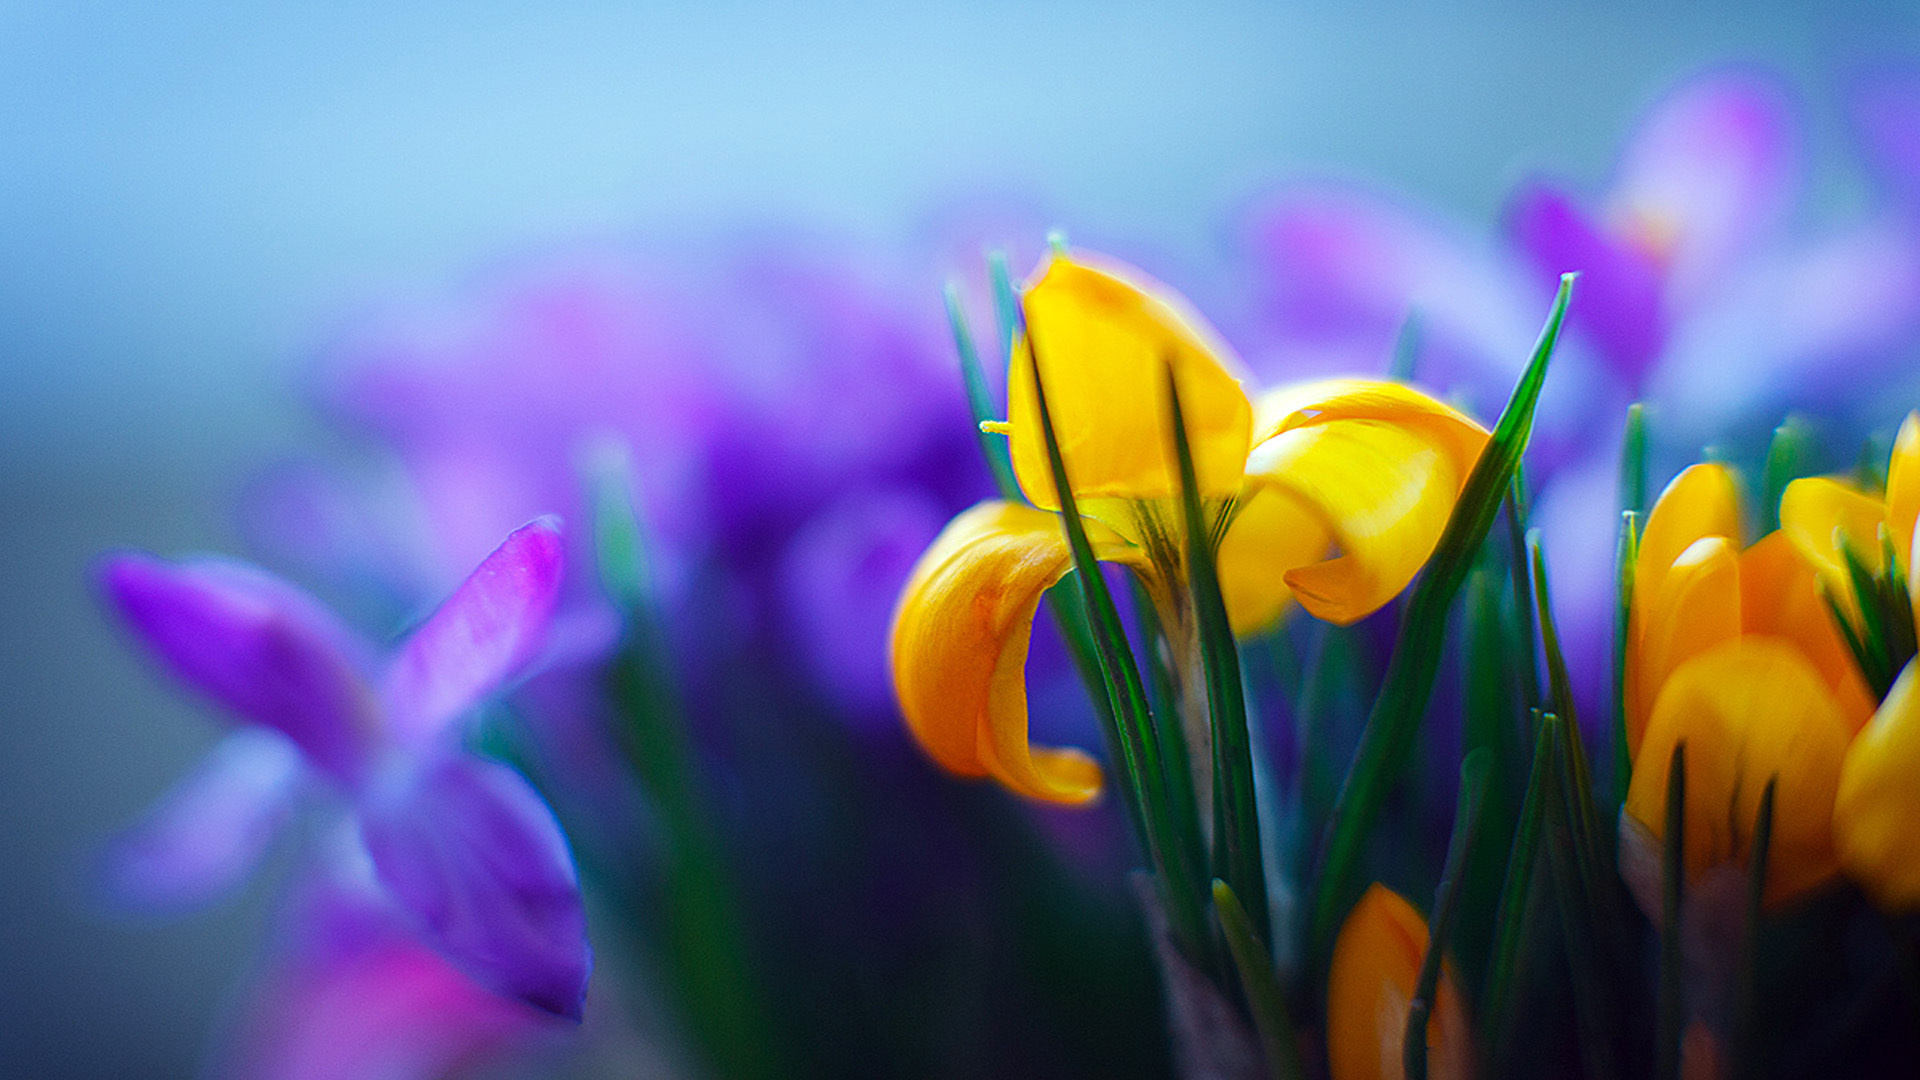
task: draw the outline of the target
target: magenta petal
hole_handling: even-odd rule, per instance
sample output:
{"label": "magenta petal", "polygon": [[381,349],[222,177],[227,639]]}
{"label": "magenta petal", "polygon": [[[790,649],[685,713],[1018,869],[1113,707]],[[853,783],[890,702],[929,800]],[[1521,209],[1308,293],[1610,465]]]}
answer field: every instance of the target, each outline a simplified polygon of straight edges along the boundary
{"label": "magenta petal", "polygon": [[1526,252],[1546,284],[1567,271],[1579,272],[1578,301],[1569,311],[1568,325],[1595,347],[1618,377],[1636,392],[1665,345],[1667,331],[1659,270],[1651,256],[1609,236],[1563,193],[1540,182],[1524,185],[1517,193],[1508,212],[1508,225],[1516,243]]}
{"label": "magenta petal", "polygon": [[286,818],[304,768],[299,750],[279,733],[247,727],[229,735],[136,823],[116,838],[104,854],[105,883],[117,899],[145,907],[168,908],[186,906],[213,899],[246,878]]}
{"label": "magenta petal", "polygon": [[317,601],[294,586],[255,567],[227,560],[204,559],[174,564],[143,555],[121,555],[105,561],[100,577],[104,592],[150,649],[181,679],[248,721],[277,729],[292,739],[315,765],[345,780],[358,775],[372,725],[372,695],[361,675],[366,666],[364,646]]}
{"label": "magenta petal", "polygon": [[398,739],[419,745],[433,738],[452,720],[518,674],[545,648],[547,631],[557,601],[564,562],[564,550],[558,520],[550,517],[539,519],[513,532],[403,644],[389,672],[387,690],[390,729]]}
{"label": "magenta petal", "polygon": [[424,938],[488,988],[576,1021],[580,1019],[590,963],[582,902],[570,853],[550,810],[520,776],[508,768],[463,754],[432,760],[403,778],[398,789],[379,793],[363,811],[362,834],[377,874],[397,903],[417,920]]}

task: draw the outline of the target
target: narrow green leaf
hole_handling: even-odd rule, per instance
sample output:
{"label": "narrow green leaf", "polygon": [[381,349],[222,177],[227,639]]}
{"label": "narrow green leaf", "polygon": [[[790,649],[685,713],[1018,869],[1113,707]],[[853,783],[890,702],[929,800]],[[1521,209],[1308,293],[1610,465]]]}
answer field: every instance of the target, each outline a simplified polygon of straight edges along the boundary
{"label": "narrow green leaf", "polygon": [[949,281],[944,292],[946,311],[958,354],[967,398],[980,451],[991,471],[1001,497],[1009,501],[1019,501],[1021,496],[1013,474],[1006,442],[986,432],[980,425],[999,418],[992,407],[983,369],[962,307],[957,284]]}
{"label": "narrow green leaf", "polygon": [[1742,934],[1736,979],[1730,1056],[1733,1076],[1748,1077],[1761,1075],[1759,1008],[1759,952],[1762,935],[1762,907],[1774,821],[1774,810],[1778,776],[1770,778],[1763,792],[1757,813],[1749,862]]}
{"label": "narrow green leaf", "polygon": [[1477,1000],[1481,1000],[1497,927],[1496,911],[1529,767],[1523,732],[1527,712],[1519,696],[1519,682],[1512,648],[1513,623],[1507,601],[1503,546],[1488,543],[1482,547],[1480,563],[1467,581],[1463,605],[1465,644],[1460,660],[1465,702],[1463,749],[1467,754],[1484,747],[1492,755],[1491,776],[1478,839],[1467,865],[1460,922],[1455,936],[1454,953],[1458,967]]}
{"label": "narrow green leaf", "polygon": [[1427,1073],[1427,1029],[1437,992],[1443,957],[1457,911],[1465,861],[1474,841],[1486,795],[1490,762],[1489,750],[1481,749],[1469,752],[1462,765],[1456,814],[1429,925],[1429,942],[1421,964],[1403,1038],[1403,1059],[1408,1080],[1425,1080]]}
{"label": "narrow green leaf", "polygon": [[1613,781],[1610,807],[1615,809],[1624,804],[1630,783],[1632,768],[1626,717],[1627,677],[1626,657],[1630,644],[1633,593],[1637,570],[1640,518],[1638,511],[1628,510],[1622,512],[1616,560],[1616,600],[1614,629],[1612,716],[1613,741]]}
{"label": "narrow green leaf", "polygon": [[1622,510],[1643,513],[1647,510],[1648,485],[1646,459],[1647,444],[1644,408],[1640,402],[1628,405],[1620,467],[1619,494]]}
{"label": "narrow green leaf", "polygon": [[1659,977],[1656,1010],[1656,1056],[1655,1077],[1659,1080],[1678,1080],[1685,1020],[1681,915],[1685,875],[1684,852],[1686,783],[1685,741],[1679,742],[1672,752],[1667,784],[1661,864],[1662,903],[1658,963]]}
{"label": "narrow green leaf", "polygon": [[1013,281],[1004,251],[995,250],[988,254],[989,275],[998,327],[998,351],[1009,371],[1015,361],[1014,346],[1020,322],[1019,295]]}
{"label": "narrow green leaf", "polygon": [[1142,679],[1112,597],[1107,588],[1080,515],[1047,402],[1045,381],[1036,343],[1030,334],[1021,333],[1033,371],[1037,409],[1054,485],[1060,502],[1060,516],[1066,533],[1116,726],[1130,795],[1139,801],[1149,855],[1166,898],[1170,922],[1177,937],[1196,959],[1207,955],[1207,938],[1199,900],[1201,881],[1196,867],[1184,864],[1174,834],[1173,815],[1163,782],[1166,770]]}
{"label": "narrow green leaf", "polygon": [[1817,588],[1835,626],[1839,631],[1864,678],[1877,698],[1883,698],[1892,685],[1892,674],[1885,669],[1881,655],[1870,650],[1824,578],[1816,580]]}
{"label": "narrow green leaf", "polygon": [[625,634],[609,673],[609,695],[623,721],[620,744],[661,819],[662,913],[658,925],[645,928],[658,947],[667,982],[700,1048],[718,1072],[728,1076],[769,1077],[782,1074],[774,1029],[748,947],[748,938],[734,878],[686,732],[665,637],[654,600],[643,533],[629,495],[631,483],[625,458],[609,456],[598,464],[590,493],[598,564],[604,587],[624,613]]}
{"label": "narrow green leaf", "polygon": [[1529,777],[1507,863],[1506,875],[1495,918],[1496,937],[1485,990],[1484,1041],[1500,1061],[1506,1048],[1522,943],[1528,930],[1526,913],[1544,826],[1555,734],[1549,725],[1539,724],[1536,731]]}
{"label": "narrow green leaf", "polygon": [[1514,650],[1522,659],[1523,695],[1530,704],[1544,705],[1542,677],[1539,668],[1536,605],[1525,537],[1529,525],[1530,509],[1524,473],[1523,469],[1516,471],[1505,500],[1505,517],[1518,635]]}
{"label": "narrow green leaf", "polygon": [[1883,522],[1877,529],[1884,571],[1876,581],[1886,639],[1888,669],[1896,673],[1903,670],[1916,654],[1916,630],[1913,607],[1905,570],[1896,550],[1890,529]]}
{"label": "narrow green leaf", "polygon": [[1447,612],[1507,492],[1530,435],[1533,415],[1571,294],[1573,275],[1565,275],[1533,354],[1467,482],[1433,556],[1411,594],[1384,682],[1362,733],[1359,748],[1345,780],[1329,827],[1313,902],[1309,936],[1314,957],[1326,957],[1341,917],[1356,896],[1354,877],[1364,843],[1415,742],[1438,666]]}
{"label": "narrow green leaf", "polygon": [[1165,368],[1173,450],[1181,480],[1181,498],[1186,539],[1186,566],[1206,683],[1211,737],[1215,818],[1215,876],[1225,879],[1237,895],[1247,896],[1262,940],[1266,939],[1268,910],[1246,707],[1238,654],[1219,581],[1211,530],[1202,504],[1174,367],[1169,359]]}
{"label": "narrow green leaf", "polygon": [[1815,448],[1812,426],[1798,414],[1789,414],[1775,430],[1769,446],[1765,464],[1765,492],[1762,507],[1762,535],[1780,528],[1779,507],[1786,487],[1792,480],[1809,473]]}
{"label": "narrow green leaf", "polygon": [[1269,1076],[1276,1080],[1304,1080],[1305,1073],[1283,992],[1276,977],[1268,951],[1247,912],[1227,882],[1215,878],[1212,884],[1212,894],[1219,923],[1240,979],[1266,1058]]}
{"label": "narrow green leaf", "polygon": [[1531,529],[1526,540],[1543,649],[1548,663],[1551,709],[1562,721],[1563,753],[1568,764],[1567,793],[1583,887],[1603,912],[1609,909],[1606,898],[1612,895],[1611,878],[1603,854],[1605,841],[1600,831],[1592,794],[1591,773],[1576,714],[1569,674],[1560,643],[1539,531]]}
{"label": "narrow green leaf", "polygon": [[[1183,733],[1176,730],[1170,733],[1162,731],[1161,745],[1169,811],[1172,816],[1170,839],[1176,846],[1177,860],[1183,865],[1198,867],[1206,864],[1207,854],[1200,827],[1194,773],[1188,745]],[[1148,642],[1146,667],[1149,683],[1149,705],[1151,713],[1156,719],[1177,718],[1179,714],[1173,673],[1169,670],[1164,652],[1150,643],[1166,641],[1166,634],[1150,596],[1138,578],[1129,576],[1135,618],[1142,642]]]}
{"label": "narrow green leaf", "polygon": [[1563,941],[1570,970],[1580,1048],[1586,1075],[1593,1080],[1611,1080],[1618,1075],[1615,1058],[1613,1010],[1604,975],[1602,948],[1595,931],[1599,923],[1592,906],[1593,897],[1583,887],[1574,835],[1576,827],[1570,813],[1571,768],[1565,754],[1565,734],[1554,729],[1565,722],[1551,713],[1543,713],[1540,720],[1552,733],[1550,781],[1545,804],[1548,859],[1561,916]]}

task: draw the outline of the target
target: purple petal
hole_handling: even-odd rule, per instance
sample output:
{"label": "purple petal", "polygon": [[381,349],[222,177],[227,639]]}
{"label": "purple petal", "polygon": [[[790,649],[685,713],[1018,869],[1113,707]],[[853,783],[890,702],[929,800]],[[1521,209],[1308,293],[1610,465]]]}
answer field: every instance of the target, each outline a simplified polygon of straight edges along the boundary
{"label": "purple petal", "polygon": [[484,985],[563,1017],[580,1019],[590,962],[581,897],[568,847],[549,809],[518,774],[503,766],[462,754],[432,760],[404,777],[398,789],[382,793],[363,809],[362,833],[376,871],[397,903],[419,922],[424,938]]}
{"label": "purple petal", "polygon": [[541,518],[512,533],[403,644],[388,675],[389,723],[397,739],[417,745],[432,739],[454,719],[519,673],[545,648],[547,630],[557,602],[564,561],[564,548],[557,518]]}
{"label": "purple petal", "polygon": [[111,557],[99,575],[105,594],[148,646],[178,677],[246,720],[279,730],[293,740],[315,765],[346,781],[358,776],[373,727],[373,696],[360,674],[366,667],[364,646],[317,601],[292,585],[257,568],[229,560],[205,559],[175,564],[138,554]]}
{"label": "purple petal", "polygon": [[230,889],[249,874],[287,816],[304,767],[299,749],[277,733],[248,727],[228,735],[200,763],[137,822],[113,841],[103,857],[107,888],[118,898],[144,907],[169,908],[188,906],[210,900]]}
{"label": "purple petal", "polygon": [[1777,79],[1758,70],[1720,71],[1684,84],[1654,107],[1623,150],[1609,201],[1614,229],[1664,263],[1675,298],[1686,304],[1719,279],[1786,210],[1796,178],[1799,151],[1785,91]]}
{"label": "purple petal", "polygon": [[454,1074],[466,1066],[539,1045],[566,1028],[547,1014],[489,992],[408,933],[391,904],[346,882],[306,881],[280,915],[281,939],[264,977],[248,991],[246,1012],[225,1049],[217,1075],[254,1080],[354,1080],[361,1077],[426,1080]]}
{"label": "purple petal", "polygon": [[1516,244],[1530,257],[1543,283],[1554,281],[1564,272],[1579,271],[1578,301],[1568,312],[1569,327],[1592,343],[1619,379],[1637,390],[1664,346],[1667,337],[1659,268],[1650,255],[1609,235],[1575,205],[1571,197],[1540,182],[1522,186],[1509,209],[1508,224]]}
{"label": "purple petal", "polygon": [[1853,96],[1854,112],[1868,148],[1875,158],[1883,177],[1910,208],[1920,205],[1920,69],[1905,67],[1878,71],[1861,80]]}

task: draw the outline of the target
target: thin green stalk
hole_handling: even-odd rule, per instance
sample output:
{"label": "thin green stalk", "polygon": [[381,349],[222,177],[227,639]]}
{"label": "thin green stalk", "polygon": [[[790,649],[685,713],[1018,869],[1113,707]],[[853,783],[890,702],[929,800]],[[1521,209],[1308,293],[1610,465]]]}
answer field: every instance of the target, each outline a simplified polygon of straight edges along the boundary
{"label": "thin green stalk", "polygon": [[1212,883],[1212,894],[1221,929],[1238,973],[1265,1055],[1269,1076],[1274,1080],[1304,1080],[1306,1075],[1283,993],[1260,935],[1246,911],[1227,882],[1217,879]]}
{"label": "thin green stalk", "polygon": [[[1601,982],[1600,950],[1593,933],[1596,922],[1587,894],[1583,891],[1569,810],[1570,765],[1564,757],[1564,736],[1554,731],[1551,780],[1546,806],[1549,862],[1561,915],[1563,937],[1570,971],[1582,1060],[1589,1080],[1611,1080],[1618,1075],[1613,1050],[1614,1025],[1610,1003]],[[1549,712],[1541,716],[1542,723],[1550,726],[1565,723]]]}
{"label": "thin green stalk", "polygon": [[1485,800],[1490,762],[1489,751],[1478,748],[1467,755],[1461,768],[1460,789],[1452,832],[1430,920],[1427,945],[1411,1001],[1403,1041],[1403,1058],[1407,1080],[1425,1080],[1427,1073],[1427,1030],[1438,988],[1444,953],[1457,910],[1466,858],[1472,846]]}
{"label": "thin green stalk", "polygon": [[1774,820],[1774,810],[1778,776],[1770,778],[1762,794],[1756,818],[1749,867],[1733,1014],[1731,1056],[1733,1077],[1752,1077],[1760,1074],[1759,973],[1759,952],[1762,933],[1762,910]]}
{"label": "thin green stalk", "polygon": [[1212,533],[1203,508],[1174,367],[1169,360],[1165,368],[1174,455],[1181,480],[1188,586],[1198,629],[1206,683],[1211,738],[1215,816],[1214,872],[1252,905],[1253,922],[1265,942],[1268,929],[1268,905],[1257,812],[1247,713],[1238,654],[1218,577]]}
{"label": "thin green stalk", "polygon": [[1518,466],[1530,433],[1533,414],[1571,294],[1573,275],[1565,275],[1532,357],[1465,486],[1433,556],[1409,599],[1385,679],[1368,718],[1329,825],[1313,901],[1309,935],[1312,956],[1326,958],[1341,918],[1355,896],[1355,879],[1363,846],[1414,745],[1438,667],[1448,609],[1469,570]]}
{"label": "thin green stalk", "polygon": [[1545,820],[1554,734],[1546,724],[1537,726],[1530,774],[1507,864],[1506,875],[1495,918],[1496,937],[1484,998],[1484,1043],[1498,1055],[1506,1045],[1518,973],[1518,963],[1527,926],[1525,917]]}
{"label": "thin green stalk", "polygon": [[1017,502],[1020,498],[1005,441],[991,436],[981,425],[997,418],[991,403],[983,369],[961,303],[957,284],[949,281],[944,290],[946,311],[958,354],[967,398],[981,455],[988,464],[1001,498]]}
{"label": "thin green stalk", "polygon": [[1639,532],[1639,512],[1628,509],[1622,513],[1616,560],[1616,592],[1612,710],[1613,778],[1611,807],[1616,809],[1624,804],[1630,784],[1632,769],[1626,716],[1627,682],[1626,660],[1630,642],[1633,594],[1637,571]]}

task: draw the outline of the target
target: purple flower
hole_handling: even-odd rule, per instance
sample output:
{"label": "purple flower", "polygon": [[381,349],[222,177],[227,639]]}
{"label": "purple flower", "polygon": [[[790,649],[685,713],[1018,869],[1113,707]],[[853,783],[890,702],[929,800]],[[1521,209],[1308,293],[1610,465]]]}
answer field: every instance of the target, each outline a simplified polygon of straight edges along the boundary
{"label": "purple flower", "polygon": [[426,941],[493,991],[578,1020],[590,962],[577,880],[566,843],[545,804],[516,772],[462,751],[461,723],[483,700],[528,671],[546,648],[562,575],[562,538],[556,521],[542,518],[512,533],[386,661],[309,595],[258,568],[214,557],[174,563],[135,553],[111,557],[100,572],[105,595],[162,665],[243,724],[112,848],[108,864],[112,883],[132,899],[157,904],[188,902],[212,896],[246,875],[303,788],[336,793],[386,892]]}

